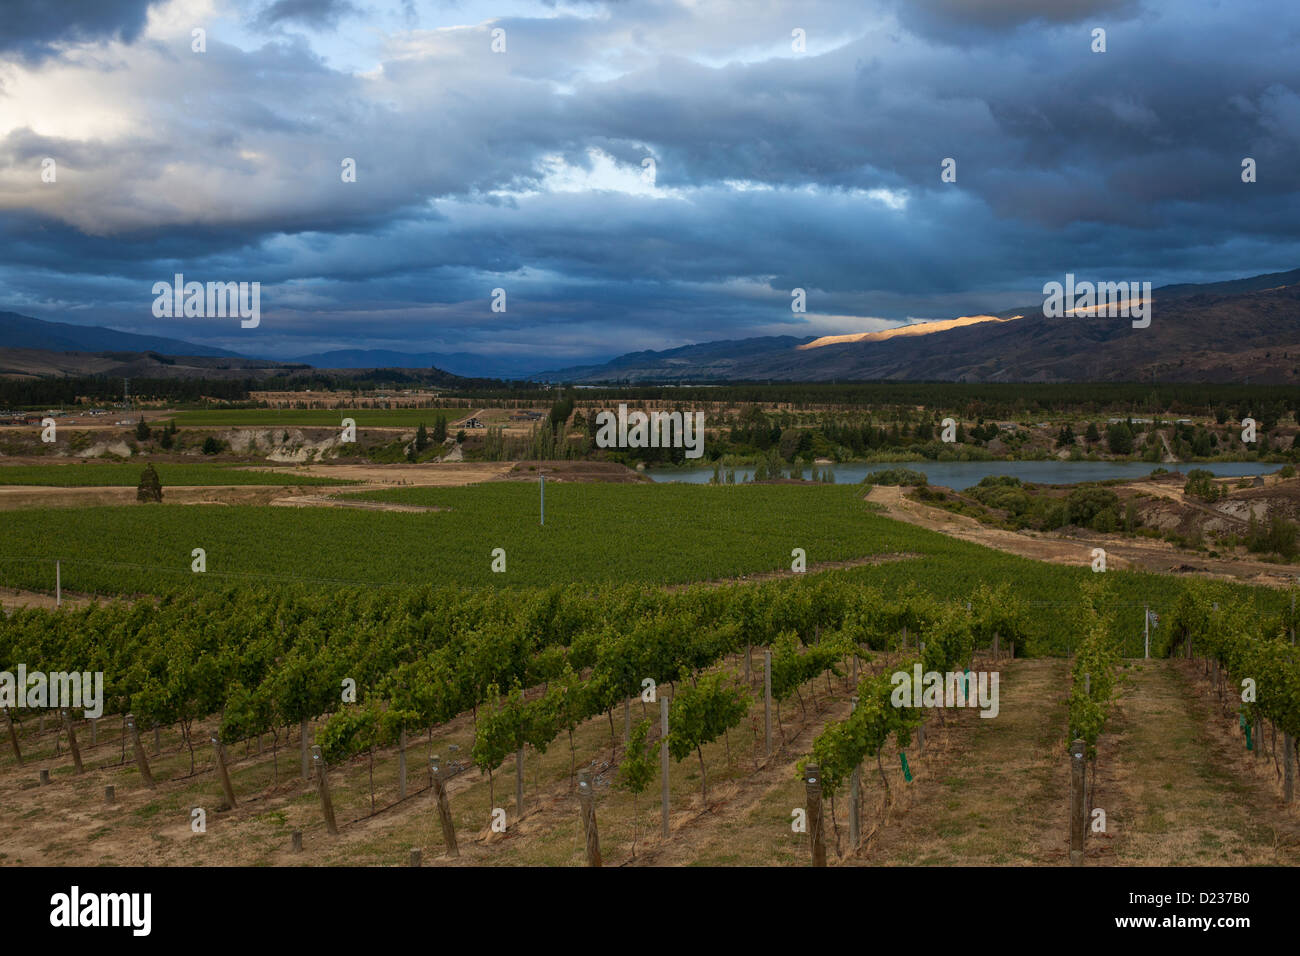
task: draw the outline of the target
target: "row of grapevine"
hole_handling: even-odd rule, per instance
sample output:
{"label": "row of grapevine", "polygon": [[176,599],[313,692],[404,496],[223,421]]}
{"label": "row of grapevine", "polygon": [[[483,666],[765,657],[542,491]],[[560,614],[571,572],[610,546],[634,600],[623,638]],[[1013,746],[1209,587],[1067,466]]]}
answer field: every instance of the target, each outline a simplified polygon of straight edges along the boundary
{"label": "row of grapevine", "polygon": [[1278,616],[1261,617],[1253,606],[1241,602],[1219,589],[1207,586],[1189,589],[1175,607],[1173,626],[1180,639],[1198,655],[1215,664],[1234,685],[1241,698],[1241,712],[1248,725],[1254,725],[1257,717],[1266,719],[1290,738],[1300,737],[1300,649],[1294,642],[1296,620],[1294,610],[1287,610]]}

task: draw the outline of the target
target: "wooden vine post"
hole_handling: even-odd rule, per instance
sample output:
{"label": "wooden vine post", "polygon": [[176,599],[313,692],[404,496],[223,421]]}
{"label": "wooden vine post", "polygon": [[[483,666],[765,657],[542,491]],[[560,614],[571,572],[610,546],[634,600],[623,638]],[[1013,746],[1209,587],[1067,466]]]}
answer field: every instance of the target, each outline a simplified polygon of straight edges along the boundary
{"label": "wooden vine post", "polygon": [[1084,858],[1084,842],[1086,830],[1086,808],[1084,800],[1085,762],[1085,742],[1076,738],[1070,745],[1071,788],[1070,797],[1070,862],[1072,866],[1082,866]]}
{"label": "wooden vine post", "polygon": [[11,744],[17,762],[21,767],[23,764],[23,760],[14,722],[8,706],[4,710]]}
{"label": "wooden vine post", "polygon": [[599,845],[599,840],[595,815],[593,794],[590,771],[583,770],[579,776],[578,792],[585,842],[586,862],[589,867],[601,867],[602,863]]}
{"label": "wooden vine post", "polygon": [[1294,738],[1289,734],[1283,734],[1284,760],[1284,802],[1289,805],[1294,802],[1295,778],[1295,745]]}
{"label": "wooden vine post", "polygon": [[[861,764],[854,767],[850,779],[850,800],[849,804],[850,820],[850,846],[856,850],[860,841],[861,793]],[[856,710],[859,700],[857,696],[851,697],[852,711]]]}
{"label": "wooden vine post", "polygon": [[69,743],[69,748],[73,757],[76,773],[80,774],[84,773],[84,769],[80,749],[77,740],[70,712],[66,708],[62,710],[62,715]]}
{"label": "wooden vine post", "polygon": [[766,756],[772,756],[772,681],[771,652],[769,648],[764,654],[764,719]]}
{"label": "wooden vine post", "polygon": [[459,857],[459,852],[446,789],[441,770],[440,755],[431,755],[430,760],[430,766],[433,789],[442,833],[447,852],[451,857]]}
{"label": "wooden vine post", "polygon": [[148,788],[155,789],[156,785],[152,776],[144,749],[140,739],[139,730],[133,714],[127,713],[125,719],[128,733],[132,741],[134,755],[142,779]]}
{"label": "wooden vine post", "polygon": [[214,733],[210,738],[213,745],[218,775],[228,806],[232,809],[236,808],[237,804],[232,783],[229,774],[226,762],[225,748],[218,734]]}
{"label": "wooden vine post", "polygon": [[807,827],[810,839],[813,867],[825,867],[827,863],[824,828],[822,816],[822,791],[820,771],[818,764],[808,764],[805,768],[804,778],[806,794]]}
{"label": "wooden vine post", "polygon": [[660,748],[661,762],[661,810],[662,838],[668,840],[670,833],[670,797],[669,776],[670,758],[668,746],[669,724],[669,698],[665,696],[660,696],[661,744]]}
{"label": "wooden vine post", "polygon": [[338,831],[328,785],[327,770],[320,746],[314,745],[311,750],[313,763],[316,769],[317,784],[321,799],[323,814],[328,832],[332,835],[337,835]]}
{"label": "wooden vine post", "polygon": [[515,769],[516,771],[516,809],[517,819],[522,820],[524,813],[524,747],[519,747],[516,753]]}
{"label": "wooden vine post", "polygon": [[399,732],[399,800],[404,800],[407,795],[407,735],[404,727]]}

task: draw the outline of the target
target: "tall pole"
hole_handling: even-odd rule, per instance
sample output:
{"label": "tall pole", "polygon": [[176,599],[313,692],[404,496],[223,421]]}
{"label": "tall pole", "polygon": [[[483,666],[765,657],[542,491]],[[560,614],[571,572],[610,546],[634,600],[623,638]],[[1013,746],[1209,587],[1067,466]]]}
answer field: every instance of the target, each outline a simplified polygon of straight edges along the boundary
{"label": "tall pole", "polygon": [[1150,620],[1149,605],[1144,605],[1144,658],[1149,658],[1149,642]]}
{"label": "tall pole", "polygon": [[771,652],[769,648],[764,655],[764,715],[765,737],[765,754],[770,757],[772,750],[772,730],[771,717],[772,701],[771,678]]}
{"label": "tall pole", "polygon": [[661,796],[662,836],[666,840],[670,837],[670,823],[669,800],[670,796],[669,779],[669,752],[667,739],[669,732],[669,697],[660,695],[659,699],[660,703],[661,733]]}
{"label": "tall pole", "polygon": [[[853,768],[850,779],[850,845],[855,851],[860,842],[861,804],[861,764]],[[851,707],[854,712],[860,699],[855,695],[851,699]]]}

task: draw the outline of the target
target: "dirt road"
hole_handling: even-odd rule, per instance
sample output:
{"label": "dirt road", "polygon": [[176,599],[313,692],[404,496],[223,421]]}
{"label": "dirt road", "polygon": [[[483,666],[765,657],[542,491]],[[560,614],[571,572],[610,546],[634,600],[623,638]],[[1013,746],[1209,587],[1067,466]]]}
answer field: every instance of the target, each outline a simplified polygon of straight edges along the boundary
{"label": "dirt road", "polygon": [[1199,553],[1181,550],[1166,541],[1087,531],[1074,531],[1068,536],[1037,532],[1015,532],[989,526],[969,517],[926,505],[905,497],[900,487],[873,486],[866,500],[882,505],[886,516],[991,548],[1049,563],[1084,566],[1090,565],[1092,548],[1104,548],[1109,569],[1136,569],[1160,573],[1191,573],[1203,577],[1285,588],[1296,578],[1296,568],[1246,559],[1212,558]]}

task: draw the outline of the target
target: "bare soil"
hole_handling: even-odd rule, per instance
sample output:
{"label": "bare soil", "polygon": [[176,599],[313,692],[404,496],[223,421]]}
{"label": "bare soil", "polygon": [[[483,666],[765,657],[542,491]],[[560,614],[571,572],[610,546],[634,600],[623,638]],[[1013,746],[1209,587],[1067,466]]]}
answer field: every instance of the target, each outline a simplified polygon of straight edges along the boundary
{"label": "bare soil", "polygon": [[[137,504],[137,488],[128,486],[96,487],[0,486],[0,510],[59,507],[84,507]],[[319,492],[319,486],[244,485],[180,486],[168,485],[163,492],[163,502],[170,504],[268,505],[280,498],[301,496]]]}
{"label": "bare soil", "polygon": [[1054,564],[1089,566],[1092,560],[1091,549],[1099,547],[1105,549],[1109,569],[1137,569],[1159,573],[1194,573],[1198,576],[1285,588],[1295,579],[1295,567],[1242,558],[1212,558],[1201,553],[1177,548],[1167,541],[1089,531],[1076,531],[1066,535],[1027,531],[1015,532],[988,526],[968,516],[933,507],[906,497],[900,487],[874,485],[866,499],[882,506],[886,516],[991,548]]}
{"label": "bare soil", "polygon": [[1065,758],[1067,670],[1063,659],[1005,660],[977,665],[1000,671],[999,712],[995,718],[981,718],[977,709],[945,712],[953,758],[939,777],[924,787],[915,807],[895,826],[884,829],[876,843],[857,861],[867,865],[1068,865],[1068,765]]}
{"label": "bare soil", "polygon": [[1182,660],[1132,661],[1107,727],[1114,744],[1111,758],[1115,788],[1100,794],[1099,805],[1107,810],[1108,830],[1113,840],[1113,862],[1119,865],[1300,865],[1300,804],[1283,807],[1279,772],[1270,751],[1267,732],[1260,758],[1247,750],[1229,699],[1222,705],[1202,672],[1203,663]]}
{"label": "bare soil", "polygon": [[639,483],[652,481],[649,477],[635,470],[614,462],[576,460],[572,461],[522,461],[515,464],[504,477],[510,480],[537,481],[540,472],[549,481],[580,482]]}

